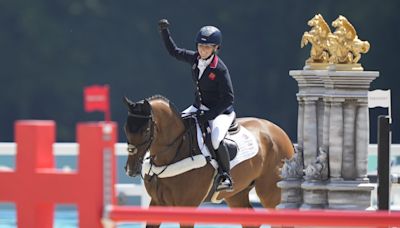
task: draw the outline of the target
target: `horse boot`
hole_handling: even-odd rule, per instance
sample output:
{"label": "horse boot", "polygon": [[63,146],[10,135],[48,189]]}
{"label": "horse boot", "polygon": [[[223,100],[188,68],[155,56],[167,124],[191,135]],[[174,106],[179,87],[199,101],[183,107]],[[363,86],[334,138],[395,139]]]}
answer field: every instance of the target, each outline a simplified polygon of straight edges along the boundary
{"label": "horse boot", "polygon": [[228,192],[233,191],[233,182],[230,176],[230,164],[229,153],[228,149],[224,143],[222,141],[219,146],[218,150],[216,151],[219,168],[218,170],[219,172],[217,176],[215,181],[217,185],[216,190],[216,192],[222,191],[224,190]]}

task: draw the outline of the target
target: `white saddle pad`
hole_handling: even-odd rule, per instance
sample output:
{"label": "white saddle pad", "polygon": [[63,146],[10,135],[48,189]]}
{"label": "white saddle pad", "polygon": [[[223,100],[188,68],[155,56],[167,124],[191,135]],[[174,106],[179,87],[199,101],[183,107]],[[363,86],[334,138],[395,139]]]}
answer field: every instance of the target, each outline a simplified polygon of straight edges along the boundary
{"label": "white saddle pad", "polygon": [[[256,139],[254,135],[245,128],[246,127],[241,126],[239,132],[233,135],[227,135],[226,138],[231,140],[235,142],[238,146],[238,151],[236,157],[230,161],[230,167],[231,169],[243,161],[249,159],[253,157],[257,154],[258,150],[258,144]],[[197,139],[199,147],[204,156],[211,156],[208,148],[205,144],[199,127],[197,124]],[[213,168],[218,168],[218,164],[214,161],[210,163],[215,167]]]}
{"label": "white saddle pad", "polygon": [[[145,159],[142,169],[143,174],[156,175],[160,178],[172,177],[191,170],[205,166],[207,162],[205,157],[211,157],[210,153],[207,147],[204,142],[199,126],[197,124],[197,139],[199,147],[203,155],[197,155],[192,158],[187,158],[170,165],[166,166],[156,166],[150,164],[149,159]],[[258,144],[256,139],[245,127],[240,127],[240,131],[234,135],[229,135],[226,137],[236,142],[238,146],[238,151],[236,157],[232,160],[230,162],[231,169],[242,162],[253,157],[257,154],[258,150]],[[211,160],[211,163],[216,170],[218,168],[218,164],[215,160]]]}

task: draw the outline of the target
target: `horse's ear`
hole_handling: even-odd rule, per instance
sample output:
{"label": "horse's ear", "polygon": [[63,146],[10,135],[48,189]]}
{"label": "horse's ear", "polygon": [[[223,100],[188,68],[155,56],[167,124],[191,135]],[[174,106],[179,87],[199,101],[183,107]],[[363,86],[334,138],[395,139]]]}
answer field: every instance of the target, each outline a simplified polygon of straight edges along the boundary
{"label": "horse's ear", "polygon": [[146,98],[143,102],[143,107],[142,109],[143,113],[150,116],[151,114],[151,109],[152,109],[150,104],[148,100]]}
{"label": "horse's ear", "polygon": [[124,97],[123,102],[124,100],[124,102],[127,106],[129,110],[129,111],[133,111],[134,107],[135,109],[136,104],[137,103],[133,102],[125,96]]}

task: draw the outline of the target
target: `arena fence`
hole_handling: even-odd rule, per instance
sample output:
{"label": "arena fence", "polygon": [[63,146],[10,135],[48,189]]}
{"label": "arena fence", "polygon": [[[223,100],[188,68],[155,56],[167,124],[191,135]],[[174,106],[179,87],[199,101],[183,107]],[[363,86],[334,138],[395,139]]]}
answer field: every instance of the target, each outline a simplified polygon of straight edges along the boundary
{"label": "arena fence", "polygon": [[351,226],[356,227],[364,226],[373,227],[383,227],[400,226],[400,212],[377,211],[309,211],[287,210],[261,210],[239,209],[214,209],[174,207],[152,207],[148,208],[120,206],[107,207],[107,215],[108,219],[105,224],[113,225],[109,221],[120,222],[124,222],[128,221],[132,222],[145,221],[152,224],[156,224],[164,222],[177,222],[188,225],[196,223],[201,223],[238,224],[252,226],[257,226],[264,224],[282,226],[326,226],[347,227]]}

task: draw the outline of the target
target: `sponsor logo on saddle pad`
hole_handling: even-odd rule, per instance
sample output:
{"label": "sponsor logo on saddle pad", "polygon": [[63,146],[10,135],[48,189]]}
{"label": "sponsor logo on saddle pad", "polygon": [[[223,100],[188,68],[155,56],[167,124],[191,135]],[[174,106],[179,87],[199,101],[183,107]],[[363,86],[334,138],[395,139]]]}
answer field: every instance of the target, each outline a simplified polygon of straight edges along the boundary
{"label": "sponsor logo on saddle pad", "polygon": [[[155,166],[150,164],[149,159],[146,159],[143,164],[142,172],[145,174],[156,175],[160,178],[172,177],[191,170],[205,166],[207,163],[206,157],[211,157],[210,153],[201,136],[201,132],[199,127],[197,125],[197,139],[199,147],[203,155],[197,155],[192,158],[187,158],[173,164],[167,166]],[[253,157],[257,154],[258,150],[258,144],[255,137],[245,128],[242,126],[239,132],[233,135],[227,135],[226,139],[227,138],[236,142],[238,146],[238,152],[235,158],[229,162],[232,169],[237,165],[244,161]],[[211,163],[216,170],[219,166],[215,160],[211,160],[210,164]]]}

